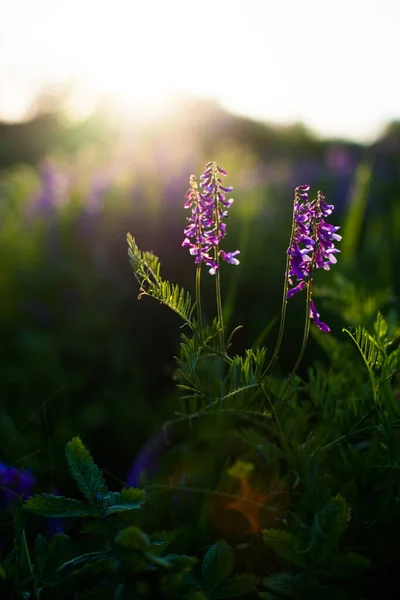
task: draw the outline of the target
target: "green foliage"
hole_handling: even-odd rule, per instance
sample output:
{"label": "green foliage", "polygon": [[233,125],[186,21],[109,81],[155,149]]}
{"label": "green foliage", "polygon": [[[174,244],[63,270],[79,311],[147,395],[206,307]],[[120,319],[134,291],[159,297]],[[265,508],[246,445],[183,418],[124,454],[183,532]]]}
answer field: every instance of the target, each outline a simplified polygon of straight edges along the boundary
{"label": "green foliage", "polygon": [[[399,349],[392,352],[388,351],[389,347],[393,344],[394,340],[388,340],[387,334],[388,330],[388,325],[379,311],[377,318],[374,324],[375,335],[371,335],[367,330],[361,327],[357,327],[354,333],[344,329],[352,339],[360,352],[368,371],[370,377],[374,395],[375,402],[379,401],[382,386],[393,376],[399,363]],[[392,406],[396,411],[396,402],[391,394]]]}
{"label": "green foliage", "polygon": [[222,541],[210,547],[205,556],[202,565],[202,577],[204,585],[207,589],[210,589],[218,584],[225,579],[229,578],[232,574],[234,566],[234,555],[233,551],[226,542]]}
{"label": "green foliage", "polygon": [[25,509],[48,518],[53,518],[99,516],[102,514],[101,504],[91,504],[73,499],[46,494],[40,495],[32,496],[24,505]]}
{"label": "green foliage", "polygon": [[66,455],[71,473],[79,489],[83,494],[86,499],[93,503],[99,503],[107,492],[101,471],[94,463],[92,458],[79,437],[75,437],[66,445]]}
{"label": "green foliage", "polygon": [[[150,454],[156,466],[144,489],[108,490],[103,475],[79,437],[74,437],[66,446],[67,463],[82,499],[41,493],[13,506],[14,531],[9,534],[0,564],[0,595],[39,600],[160,598],[194,600],[261,597],[270,600],[368,599],[384,597],[383,580],[389,589],[397,581],[400,483],[399,339],[400,329],[388,278],[378,274],[374,285],[353,273],[359,252],[365,252],[372,225],[364,229],[371,170],[365,164],[358,169],[356,189],[344,227],[343,254],[346,271],[312,290],[336,316],[333,332],[345,326],[347,335],[325,334],[312,329],[314,348],[306,350],[307,367],[287,379],[286,362],[274,363],[279,353],[288,364],[294,363],[297,351],[294,321],[272,361],[265,347],[242,349],[240,336],[231,336],[220,319],[212,319],[211,303],[194,302],[184,288],[161,279],[160,262],[153,253],[140,251],[134,238],[128,234],[129,258],[140,288],[138,296],[149,295],[179,315],[185,325],[174,376],[181,394],[181,409],[164,429],[166,444]],[[137,450],[131,446],[133,420],[140,431],[149,408],[146,395],[137,393],[143,343],[154,353],[153,333],[141,337],[136,349],[129,339],[129,369],[120,371],[119,333],[112,339],[110,357],[96,371],[97,389],[87,386],[94,403],[83,408],[89,428],[96,429],[97,393],[102,387],[102,371],[115,370],[115,381],[135,381],[127,394],[125,383],[106,393],[109,410],[103,418],[115,412],[130,444],[111,446],[117,457],[105,456],[115,465]],[[249,229],[246,235],[253,252],[241,253],[258,274],[254,280],[242,269],[243,286],[222,284],[231,290],[224,314],[232,320],[237,297],[252,311],[259,332],[244,331],[245,340],[272,337],[270,305],[264,306],[260,282],[265,239],[255,243]],[[64,369],[64,356],[59,358],[43,332],[25,333],[22,323],[16,345],[23,339],[37,358],[31,372],[36,374],[44,363],[58,385]],[[25,249],[30,264],[41,264],[40,236],[46,234],[46,226],[28,239],[14,225],[0,240],[4,254],[19,248],[17,267],[23,269]],[[11,413],[1,412],[0,429],[5,441],[5,454],[26,443],[26,436]],[[104,297],[104,279],[96,294],[83,260],[80,275],[82,298],[90,308]],[[65,532],[51,537],[45,519],[61,519]],[[10,285],[1,307],[9,315],[16,307]],[[69,351],[73,357],[82,338],[72,326]],[[62,440],[73,425],[57,418],[57,434]],[[37,429],[41,410],[47,427],[46,402],[42,400],[31,426]],[[57,259],[54,272],[68,278],[68,268]],[[93,253],[101,262],[109,260],[101,245]],[[271,247],[280,239],[281,231],[269,231]],[[16,383],[15,373],[5,365],[10,388]],[[18,206],[19,198],[8,193],[7,206]],[[264,234],[265,224],[260,217],[252,225]],[[74,207],[65,208],[65,219],[73,220]],[[69,228],[59,232],[62,239],[70,239]],[[60,311],[59,320],[70,324],[69,316]],[[268,296],[276,293],[268,275]],[[266,209],[270,199],[267,194],[263,199]],[[53,280],[46,270],[44,281]],[[255,200],[252,214],[258,214]],[[24,247],[13,240],[24,240]]]}
{"label": "green foliage", "polygon": [[[212,440],[208,454],[209,470],[204,466],[199,482],[192,473],[189,486],[174,486],[184,492],[232,499],[229,507],[241,512],[254,529],[263,512],[275,515],[276,522],[262,531],[266,565],[274,555],[274,571],[263,578],[264,590],[258,596],[271,600],[289,597],[307,600],[314,598],[353,598],[354,580],[360,585],[362,574],[371,568],[377,557],[356,536],[369,539],[371,523],[389,521],[388,511],[394,516],[390,503],[400,494],[400,487],[395,474],[400,464],[399,408],[392,385],[399,364],[398,325],[394,314],[387,321],[377,309],[390,300],[390,292],[363,291],[343,276],[338,274],[335,287],[317,288],[317,293],[331,301],[336,311],[351,324],[363,319],[373,326],[373,334],[360,325],[353,330],[345,329],[361,355],[372,382],[373,398],[368,392],[361,362],[357,364],[352,345],[346,339],[312,333],[329,360],[316,362],[308,371],[308,382],[295,377],[289,389],[289,397],[281,402],[286,386],[266,368],[266,348],[253,348],[232,356],[220,350],[221,323],[217,320],[192,333],[183,334],[175,377],[182,392],[183,411],[176,421],[198,422],[197,441]],[[236,563],[233,549],[223,540],[210,546],[202,562],[201,587],[208,598],[225,598],[251,594],[258,582],[256,575],[234,575]],[[214,433],[203,424],[202,416],[218,414],[219,447],[212,443]],[[390,467],[394,473],[377,483],[376,470]],[[217,465],[230,477],[230,486],[214,475]],[[365,491],[376,501],[374,509],[362,504]],[[149,255],[147,262],[159,278],[158,260]],[[376,496],[376,490],[384,488],[391,491],[388,497]],[[359,242],[353,217],[353,245]],[[202,507],[203,520],[209,513],[209,509]],[[147,553],[149,540],[140,550]],[[226,465],[226,456],[230,456],[231,466]],[[202,483],[214,480],[214,487]]]}
{"label": "green foliage", "polygon": [[[102,475],[80,438],[75,438],[66,445],[66,454],[72,474],[79,489],[87,497],[85,502],[59,496],[44,494],[33,496],[24,505],[25,511],[51,518],[76,518],[93,520],[94,528],[86,527],[84,531],[96,535],[97,548],[93,549],[92,545],[73,546],[69,537],[63,534],[58,534],[48,541],[40,534],[35,537],[33,554],[29,550],[21,510],[16,510],[15,524],[17,531],[14,550],[0,566],[2,579],[10,580],[28,596],[32,592],[41,598],[71,598],[79,589],[79,595],[88,598],[102,598],[116,590],[117,597],[124,597],[128,594],[141,596],[166,598],[187,597],[201,588],[191,572],[198,559],[182,554],[165,553],[166,546],[176,537],[174,533],[157,533],[149,537],[133,522],[121,529],[118,525],[121,514],[129,517],[133,510],[132,519],[144,502],[143,491],[125,487],[121,492],[108,492]],[[105,585],[98,586],[100,580]]]}
{"label": "green foliage", "polygon": [[206,593],[208,598],[213,599],[231,598],[238,597],[251,593],[255,588],[259,579],[249,574],[244,574],[232,576],[234,568],[234,554],[232,548],[224,541],[220,541],[209,548],[203,560],[202,567],[202,584]]}
{"label": "green foliage", "polygon": [[373,170],[369,160],[365,160],[360,163],[355,172],[353,187],[353,192],[350,200],[348,212],[343,227],[343,236],[341,260],[346,264],[355,264],[357,253],[359,251],[361,234],[369,192],[372,178]]}
{"label": "green foliage", "polygon": [[177,285],[162,280],[160,273],[160,264],[159,260],[153,253],[140,251],[133,237],[129,233],[127,239],[129,248],[128,253],[134,274],[139,284],[140,288],[139,298],[145,295],[153,297],[174,311],[190,327],[194,326],[192,315],[195,308],[193,304],[189,293],[185,291]]}
{"label": "green foliage", "polygon": [[335,273],[332,277],[330,285],[324,285],[317,283],[313,286],[313,294],[318,297],[324,299],[324,305],[334,313],[339,314],[345,323],[353,327],[357,326],[361,323],[370,323],[376,316],[381,307],[389,305],[393,300],[393,291],[389,288],[373,289],[370,285],[366,286],[360,283],[350,280],[341,273]]}

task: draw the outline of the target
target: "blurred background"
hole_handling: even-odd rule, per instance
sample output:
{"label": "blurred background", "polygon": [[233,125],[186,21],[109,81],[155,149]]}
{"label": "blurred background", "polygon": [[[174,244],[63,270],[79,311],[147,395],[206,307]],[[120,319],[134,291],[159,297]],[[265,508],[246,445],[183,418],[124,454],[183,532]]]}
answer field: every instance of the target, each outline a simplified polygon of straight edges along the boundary
{"label": "blurred background", "polygon": [[[80,434],[106,471],[124,480],[139,449],[179,407],[173,379],[181,329],[178,318],[150,299],[137,300],[138,288],[127,259],[126,232],[132,232],[141,248],[154,251],[161,259],[163,277],[194,291],[194,261],[181,246],[186,216],[182,207],[191,172],[199,175],[207,161],[215,160],[228,171],[227,184],[235,186],[225,250],[240,249],[241,266],[221,265],[224,308],[228,327],[245,326],[235,335],[234,353],[256,342],[274,346],[291,222],[293,187],[308,183],[314,195],[320,188],[336,208],[332,222],[342,225],[342,253],[332,273],[318,273],[320,315],[339,337],[343,326],[371,323],[378,309],[395,311],[400,291],[400,87],[398,75],[400,4],[392,0],[317,1],[220,0],[197,2],[54,0],[14,0],[1,7],[0,27],[0,460],[34,470],[44,492],[62,488],[68,476],[64,467],[64,445],[73,435]],[[279,369],[284,376],[296,361],[302,338],[304,297],[291,300]],[[214,318],[213,278],[206,281],[206,319]],[[320,351],[312,339],[303,364],[303,374]],[[363,310],[353,308],[352,298],[364,298]]]}

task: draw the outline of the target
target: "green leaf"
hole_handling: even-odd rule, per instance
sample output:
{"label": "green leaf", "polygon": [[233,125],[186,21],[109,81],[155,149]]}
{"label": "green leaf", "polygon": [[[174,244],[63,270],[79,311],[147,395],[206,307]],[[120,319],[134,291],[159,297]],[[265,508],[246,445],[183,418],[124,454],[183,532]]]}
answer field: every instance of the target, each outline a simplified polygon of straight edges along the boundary
{"label": "green leaf", "polygon": [[107,516],[118,513],[141,509],[143,504],[143,500],[141,502],[121,504],[117,504],[109,507],[106,510],[104,514]]}
{"label": "green leaf", "polygon": [[0,576],[4,581],[8,579],[8,573],[4,565],[4,563],[0,563]]}
{"label": "green leaf", "polygon": [[79,437],[76,437],[66,444],[66,454],[70,469],[79,489],[83,494],[85,498],[94,504],[98,504],[107,493],[107,489],[105,485],[102,473],[93,460],[90,454]]}
{"label": "green leaf", "polygon": [[301,567],[305,567],[305,555],[299,553],[299,541],[293,534],[285,530],[271,529],[267,529],[262,531],[264,543],[267,547],[271,549],[280,557]]}
{"label": "green leaf", "polygon": [[330,578],[339,578],[337,579],[356,577],[371,567],[371,561],[366,557],[354,552],[343,552],[329,557],[325,567],[318,570],[318,575]]}
{"label": "green leaf", "polygon": [[385,357],[376,339],[365,329],[361,327],[357,327],[354,334],[346,329],[343,329],[351,338],[354,342],[359,350],[367,368],[370,376],[375,401],[378,401],[379,387],[379,382],[376,375],[376,371],[379,370],[383,363]]}
{"label": "green leaf", "polygon": [[383,345],[385,345],[387,333],[388,331],[388,326],[386,321],[380,312],[378,310],[377,318],[374,324],[374,328],[375,334],[377,338],[382,344]]}
{"label": "green leaf", "polygon": [[195,306],[192,302],[190,294],[175,284],[162,280],[160,273],[160,265],[159,260],[153,253],[140,251],[135,241],[134,237],[128,234],[127,239],[129,248],[128,253],[132,268],[135,276],[140,286],[140,291],[139,298],[143,295],[147,295],[153,297],[171,309],[177,314],[193,329],[194,324],[192,320],[192,316]]}
{"label": "green leaf", "polygon": [[140,489],[132,488],[125,488],[120,492],[108,492],[103,500],[105,508],[105,515],[109,515],[117,513],[140,509],[144,503],[144,492]]}
{"label": "green leaf", "polygon": [[31,497],[24,503],[24,508],[30,512],[42,515],[48,518],[86,517],[91,516],[99,516],[103,514],[101,505],[92,505],[85,502],[65,497],[46,494],[40,494]]}
{"label": "green leaf", "polygon": [[203,560],[202,567],[202,579],[204,586],[207,591],[211,590],[217,586],[222,581],[230,577],[233,571],[234,563],[234,554],[232,549],[226,541],[219,541],[210,547]]}
{"label": "green leaf", "polygon": [[332,551],[335,549],[340,539],[347,528],[351,517],[350,508],[342,496],[338,495],[334,498],[331,498],[314,516],[313,524],[308,530],[307,538],[306,542],[307,546],[307,551],[313,551],[314,564],[319,564],[329,557],[330,561]]}
{"label": "green leaf", "polygon": [[14,551],[10,552],[5,560],[0,563],[0,577],[5,580],[13,579],[16,580],[19,576],[17,559]]}
{"label": "green leaf", "polygon": [[198,562],[196,558],[190,556],[179,554],[169,554],[161,557],[149,552],[145,554],[149,561],[159,566],[173,570],[182,573],[186,573],[191,571],[193,566]]}
{"label": "green leaf", "polygon": [[216,587],[208,591],[209,598],[214,600],[228,598],[235,598],[254,593],[256,585],[258,584],[259,580],[258,578],[250,574],[240,574],[220,582]]}
{"label": "green leaf", "polygon": [[139,549],[143,551],[147,549],[150,545],[150,541],[146,535],[139,527],[135,526],[131,526],[126,528],[119,533],[116,538],[116,543],[120,548],[125,549],[134,550]]}
{"label": "green leaf", "polygon": [[[47,543],[44,537],[41,541],[36,540],[35,547],[35,567],[41,580],[46,580],[55,573],[58,567],[63,563],[67,562],[72,556],[72,546],[71,539],[66,534],[56,534]],[[41,542],[44,541],[45,545]]]}
{"label": "green leaf", "polygon": [[171,530],[169,531],[163,531],[153,532],[150,537],[150,544],[151,552],[156,555],[160,555],[164,553],[167,548],[176,540],[179,535],[179,530]]}
{"label": "green leaf", "polygon": [[102,571],[106,565],[111,565],[113,560],[111,551],[106,551],[91,552],[81,555],[70,560],[61,565],[57,570],[58,574],[63,578],[77,575],[86,570],[101,567]]}
{"label": "green leaf", "polygon": [[268,577],[263,580],[263,584],[273,592],[289,596],[295,596],[297,592],[296,587],[296,575],[292,573],[286,572],[282,572],[280,573],[275,573]]}

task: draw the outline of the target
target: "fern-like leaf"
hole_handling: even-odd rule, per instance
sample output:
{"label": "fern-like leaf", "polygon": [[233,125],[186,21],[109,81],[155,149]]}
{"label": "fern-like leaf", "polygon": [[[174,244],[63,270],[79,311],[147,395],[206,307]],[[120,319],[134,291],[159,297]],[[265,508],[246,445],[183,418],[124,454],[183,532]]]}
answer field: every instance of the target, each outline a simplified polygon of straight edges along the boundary
{"label": "fern-like leaf", "polygon": [[375,402],[378,400],[379,392],[379,381],[377,375],[381,368],[385,358],[380,346],[376,339],[368,331],[362,327],[357,327],[353,333],[346,329],[343,329],[352,339],[360,352],[369,373],[373,390]]}
{"label": "fern-like leaf", "polygon": [[140,287],[139,298],[145,295],[155,298],[175,312],[184,322],[192,328],[194,328],[193,313],[196,304],[192,302],[190,294],[176,284],[171,283],[162,279],[160,273],[160,263],[158,258],[153,253],[140,251],[133,236],[128,233],[127,240],[129,248],[128,253],[132,268]]}

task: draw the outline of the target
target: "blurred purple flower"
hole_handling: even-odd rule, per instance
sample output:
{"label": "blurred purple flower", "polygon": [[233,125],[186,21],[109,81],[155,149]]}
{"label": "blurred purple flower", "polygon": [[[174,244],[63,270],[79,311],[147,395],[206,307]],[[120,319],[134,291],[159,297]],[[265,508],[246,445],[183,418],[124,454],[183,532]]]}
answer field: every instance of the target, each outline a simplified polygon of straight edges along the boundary
{"label": "blurred purple flower", "polygon": [[37,194],[33,197],[30,208],[31,212],[38,212],[48,216],[53,214],[56,208],[66,203],[69,195],[69,176],[58,167],[53,160],[48,159],[42,163],[39,169],[41,182],[41,186]]}
{"label": "blurred purple flower", "polygon": [[336,174],[346,174],[352,172],[354,168],[354,159],[351,153],[348,149],[343,146],[337,145],[333,145],[328,148],[325,159],[325,162],[328,168]]}
{"label": "blurred purple flower", "polygon": [[18,495],[26,500],[31,494],[31,490],[35,483],[35,478],[30,470],[21,470],[16,467],[9,466],[2,462],[0,462],[0,492],[8,503],[15,501]]}
{"label": "blurred purple flower", "polygon": [[130,468],[126,482],[128,486],[137,487],[140,485],[141,472],[145,471],[150,475],[155,475],[158,469],[160,456],[165,448],[166,444],[166,440],[163,430],[159,430],[147,441],[136,456]]}
{"label": "blurred purple flower", "polygon": [[106,172],[99,172],[94,175],[88,195],[86,200],[85,207],[86,212],[90,214],[90,215],[99,213],[101,211],[105,196],[110,188],[112,184],[112,177],[110,173]]}

